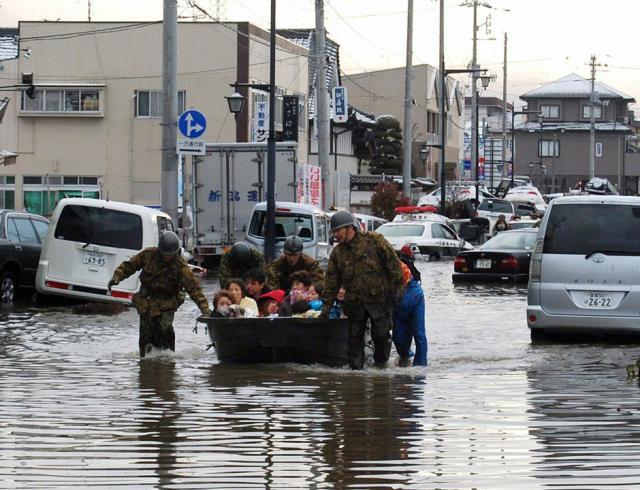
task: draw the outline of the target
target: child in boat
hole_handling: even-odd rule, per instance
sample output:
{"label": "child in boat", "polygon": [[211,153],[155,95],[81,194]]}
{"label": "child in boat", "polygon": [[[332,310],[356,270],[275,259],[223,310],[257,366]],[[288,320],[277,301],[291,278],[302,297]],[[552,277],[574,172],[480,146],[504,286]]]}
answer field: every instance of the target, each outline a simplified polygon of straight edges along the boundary
{"label": "child in boat", "polygon": [[216,292],[213,298],[213,310],[211,316],[214,318],[220,318],[227,317],[229,313],[229,309],[233,303],[231,296],[227,290],[222,289]]}
{"label": "child in boat", "polygon": [[297,301],[305,300],[303,301],[309,301],[309,290],[312,285],[312,277],[308,271],[304,270],[300,270],[293,273],[289,276],[291,283],[291,289],[289,295],[291,305]]}
{"label": "child in boat", "polygon": [[279,313],[280,308],[285,296],[285,291],[277,289],[263,294],[258,298],[259,316],[264,317],[277,317]]}
{"label": "child in boat", "polygon": [[323,292],[323,285],[319,283],[315,283],[310,286],[308,293],[309,305],[312,310],[317,311],[321,311],[324,304],[320,298]]}
{"label": "child in boat", "polygon": [[345,297],[346,292],[344,287],[340,287],[340,288],[336,297],[329,312],[329,318],[341,318],[343,315],[342,308]]}

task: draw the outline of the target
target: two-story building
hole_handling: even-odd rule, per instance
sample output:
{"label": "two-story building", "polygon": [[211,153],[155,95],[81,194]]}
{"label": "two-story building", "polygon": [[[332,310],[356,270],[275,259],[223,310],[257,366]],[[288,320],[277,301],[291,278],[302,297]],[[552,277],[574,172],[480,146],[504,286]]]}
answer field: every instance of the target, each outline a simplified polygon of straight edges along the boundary
{"label": "two-story building", "polygon": [[[537,186],[544,192],[561,192],[574,187],[577,182],[589,178],[590,170],[590,141],[591,81],[574,73],[521,95],[521,99],[527,104],[526,109],[535,113],[528,116],[527,121],[514,127],[514,165],[516,174],[529,174]],[[629,104],[635,102],[634,98],[596,80],[594,87],[597,101],[593,104],[595,137],[595,176],[606,178],[623,190],[627,186],[625,177],[638,175],[638,169],[628,167],[626,159],[626,137],[632,133],[629,120],[634,118],[629,109]]]}
{"label": "two-story building", "polygon": [[[151,206],[160,205],[163,44],[162,22],[20,22],[17,34],[19,45],[5,51],[13,55],[0,62],[0,68],[5,85],[21,83],[21,73],[33,73],[35,93],[32,99],[24,91],[6,92],[10,99],[0,126],[0,148],[17,154],[14,165],[0,165],[0,201],[3,205],[49,215],[59,198],[70,196],[99,197]],[[229,85],[235,82],[267,83],[269,79],[269,32],[245,22],[231,23],[178,23],[178,112],[194,107],[207,116],[206,142],[251,142],[255,103],[268,97],[268,93],[244,87],[238,89],[248,100],[235,122],[224,99],[234,91]],[[282,95],[300,96],[299,141],[306,142],[306,108],[309,50],[278,35],[276,55],[276,130],[281,130]],[[307,144],[299,144],[298,160],[307,162]]]}

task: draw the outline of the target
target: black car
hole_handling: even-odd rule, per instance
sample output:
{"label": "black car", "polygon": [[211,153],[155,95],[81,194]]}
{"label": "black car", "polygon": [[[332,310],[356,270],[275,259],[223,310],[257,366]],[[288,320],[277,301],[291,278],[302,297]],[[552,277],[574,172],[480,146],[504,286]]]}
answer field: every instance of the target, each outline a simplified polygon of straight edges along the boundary
{"label": "black car", "polygon": [[454,262],[454,273],[452,278],[454,282],[471,281],[495,281],[528,282],[530,259],[534,247],[538,229],[527,229],[513,230],[501,232],[483,245],[479,249],[461,252],[457,256]]}
{"label": "black car", "polygon": [[35,284],[35,278],[42,246],[46,237],[49,221],[45,218],[38,215],[8,210],[0,210],[0,302],[12,302],[17,292],[18,288],[27,287],[33,288]]}

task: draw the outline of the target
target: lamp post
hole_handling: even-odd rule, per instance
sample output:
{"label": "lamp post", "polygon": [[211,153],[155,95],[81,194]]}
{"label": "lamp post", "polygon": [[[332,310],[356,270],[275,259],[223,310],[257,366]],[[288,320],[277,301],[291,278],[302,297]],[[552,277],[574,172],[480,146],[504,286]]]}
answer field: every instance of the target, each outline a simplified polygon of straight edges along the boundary
{"label": "lamp post", "polygon": [[229,110],[234,116],[237,124],[238,116],[242,111],[246,98],[241,94],[236,91],[231,96],[224,96],[228,104]]}
{"label": "lamp post", "polygon": [[515,187],[514,186],[514,178],[515,174],[514,157],[515,151],[514,138],[515,130],[514,132],[515,119],[515,115],[520,115],[535,114],[540,115],[540,113],[536,111],[530,111],[526,110],[522,111],[517,111],[513,110],[511,117],[511,177],[511,188]]}
{"label": "lamp post", "polygon": [[[472,129],[474,132],[473,136],[475,139],[475,146],[476,150],[475,155],[475,175],[476,179],[475,188],[475,208],[479,207],[479,182],[480,178],[479,173],[479,123],[478,125],[479,117],[479,94],[476,87],[472,87],[475,91],[476,95],[475,118],[476,126]],[[478,78],[480,78],[483,89],[486,90],[493,77],[484,74]]]}

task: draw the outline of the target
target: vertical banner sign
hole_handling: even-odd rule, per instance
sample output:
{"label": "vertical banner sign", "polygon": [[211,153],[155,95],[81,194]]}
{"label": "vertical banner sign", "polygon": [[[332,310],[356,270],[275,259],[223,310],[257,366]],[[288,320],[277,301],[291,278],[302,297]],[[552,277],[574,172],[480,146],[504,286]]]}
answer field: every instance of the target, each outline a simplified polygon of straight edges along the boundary
{"label": "vertical banner sign", "polygon": [[297,199],[296,199],[298,203],[304,204],[306,203],[305,196],[306,191],[308,190],[306,185],[307,181],[305,177],[306,175],[306,171],[307,165],[299,165],[297,169]]}
{"label": "vertical banner sign", "polygon": [[[599,158],[603,156],[603,144],[600,142],[596,142],[595,145],[595,156]],[[555,153],[555,149],[554,147],[554,151]]]}
{"label": "vertical banner sign", "polygon": [[254,132],[254,136],[253,141],[260,142],[267,141],[268,137],[268,128],[269,106],[269,102],[263,101],[257,101],[255,107]]}
{"label": "vertical banner sign", "polygon": [[333,121],[336,123],[345,123],[348,119],[347,90],[346,87],[341,86],[337,86],[332,89],[332,99],[334,112]]}
{"label": "vertical banner sign", "polygon": [[308,166],[309,195],[309,204],[319,207],[321,206],[321,170],[319,166]]}
{"label": "vertical banner sign", "polygon": [[299,106],[299,96],[283,96],[283,141],[298,141]]}

